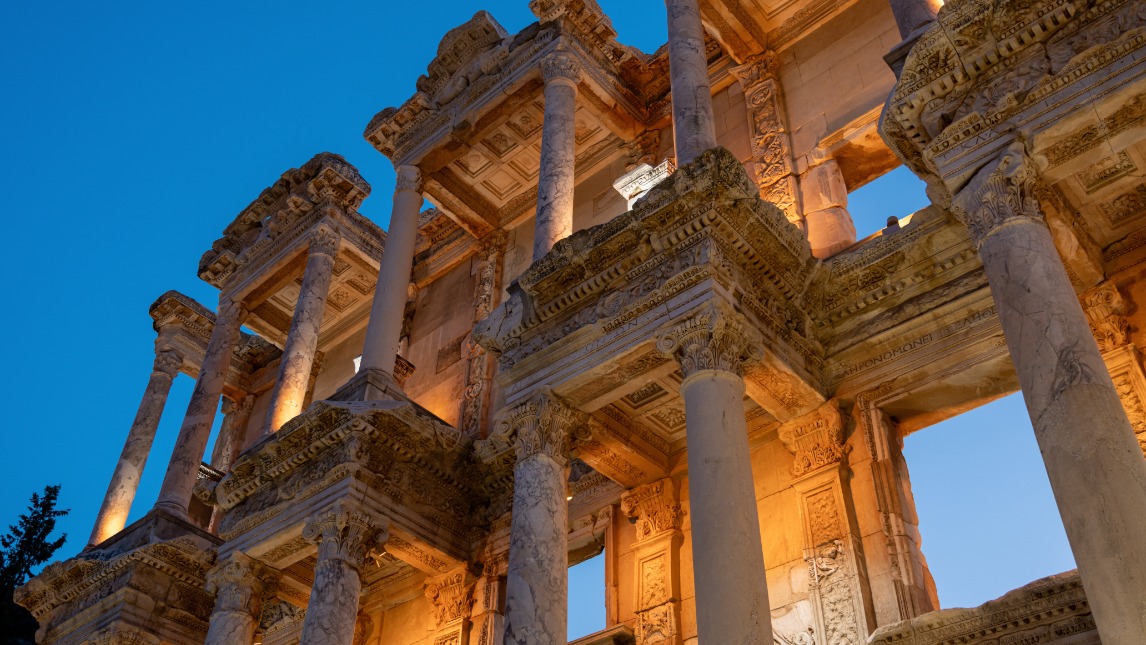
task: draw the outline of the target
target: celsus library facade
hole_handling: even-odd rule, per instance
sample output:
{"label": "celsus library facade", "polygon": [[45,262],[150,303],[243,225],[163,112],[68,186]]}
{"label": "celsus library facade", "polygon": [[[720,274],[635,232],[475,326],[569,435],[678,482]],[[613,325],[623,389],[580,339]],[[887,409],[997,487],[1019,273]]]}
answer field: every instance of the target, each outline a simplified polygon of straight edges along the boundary
{"label": "celsus library facade", "polygon": [[[371,186],[347,160],[330,152],[299,160],[234,218],[200,260],[198,276],[218,289],[218,301],[201,303],[172,290],[153,303],[155,362],[86,549],[46,568],[15,594],[39,622],[44,645],[565,645],[569,566],[604,554],[606,628],[578,645],[1146,645],[1146,380],[1139,346],[1146,343],[1146,4],[1138,0],[754,0],[667,0],[668,43],[652,55],[623,44],[595,0],[530,0],[536,23],[511,34],[485,11],[447,33],[409,100],[365,122],[364,136],[398,170],[390,224],[385,231],[358,212]],[[950,417],[1021,389],[1078,570],[1036,580],[976,609],[941,609],[922,548],[902,439]],[[925,182],[930,205],[859,240],[848,209],[848,193],[903,165]],[[158,501],[136,522],[126,522],[161,414],[184,415],[172,455],[149,455],[166,469]],[[196,383],[187,410],[164,410],[172,380],[182,373]],[[210,455],[205,450],[221,409],[221,428]]]}

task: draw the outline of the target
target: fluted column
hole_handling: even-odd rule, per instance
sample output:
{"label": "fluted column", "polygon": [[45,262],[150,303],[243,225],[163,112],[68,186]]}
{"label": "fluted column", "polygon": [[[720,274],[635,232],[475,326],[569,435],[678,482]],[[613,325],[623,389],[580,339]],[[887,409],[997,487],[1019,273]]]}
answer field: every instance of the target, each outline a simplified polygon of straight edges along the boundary
{"label": "fluted column", "polygon": [[385,520],[365,510],[341,502],[309,519],[302,536],[318,543],[318,550],[314,581],[301,634],[301,645],[353,645],[358,605],[362,582],[360,573],[368,553],[388,539]]}
{"label": "fluted column", "polygon": [[407,165],[397,167],[397,183],[393,201],[393,207],[364,346],[360,370],[379,370],[392,376],[398,351],[412,267],[420,213],[423,200],[423,184],[420,168]]}
{"label": "fluted column", "polygon": [[1091,330],[1054,245],[1038,201],[1042,185],[1020,142],[1013,144],[996,161],[983,169],[954,197],[953,210],[968,227],[983,264],[1048,475],[1102,641],[1110,644],[1139,643],[1146,632],[1146,550],[1141,548],[1146,531],[1146,465]]}
{"label": "fluted column", "polygon": [[169,463],[155,508],[165,510],[186,519],[189,503],[219,404],[219,399],[239,336],[245,312],[240,303],[221,297],[219,309],[194,390]]}
{"label": "fluted column", "polygon": [[217,597],[210,619],[205,645],[249,645],[253,642],[265,593],[277,582],[277,572],[258,561],[239,552],[234,552],[224,561],[215,566],[207,575],[206,590]]}
{"label": "fluted column", "polygon": [[301,412],[306,396],[318,343],[319,333],[341,237],[336,231],[324,226],[314,231],[309,240],[308,257],[301,287],[280,363],[279,374],[272,396],[267,417],[267,432],[274,432]]}
{"label": "fluted column", "polygon": [[183,363],[183,357],[175,350],[165,349],[156,353],[150,378],[135,418],[129,432],[98,515],[88,544],[93,546],[101,543],[124,528],[166,403],[173,380],[178,375]]}
{"label": "fluted column", "polygon": [[512,438],[517,460],[514,471],[514,491],[507,573],[505,629],[504,645],[561,645],[567,642],[568,538],[567,472],[571,433],[585,422],[584,415],[566,404],[551,393],[546,392],[506,412],[498,422],[498,434]]}
{"label": "fluted column", "polygon": [[575,116],[580,67],[573,55],[564,51],[555,51],[544,58],[541,63],[544,80],[544,114],[533,254],[533,260],[537,261],[552,249],[556,242],[571,235],[572,229],[575,173]]}
{"label": "fluted column", "polygon": [[680,390],[685,403],[689,497],[695,502],[690,506],[698,636],[700,643],[735,643],[739,645],[769,645],[773,642],[759,522],[750,461],[744,405],[745,386],[741,367],[749,345],[744,326],[727,314],[715,309],[700,314],[676,327],[658,341],[660,349],[677,357],[684,378]]}
{"label": "fluted column", "polygon": [[671,92],[675,149],[678,166],[689,163],[706,150],[716,146],[715,122],[704,39],[704,28],[702,24],[698,0],[666,0],[668,20],[668,38]]}

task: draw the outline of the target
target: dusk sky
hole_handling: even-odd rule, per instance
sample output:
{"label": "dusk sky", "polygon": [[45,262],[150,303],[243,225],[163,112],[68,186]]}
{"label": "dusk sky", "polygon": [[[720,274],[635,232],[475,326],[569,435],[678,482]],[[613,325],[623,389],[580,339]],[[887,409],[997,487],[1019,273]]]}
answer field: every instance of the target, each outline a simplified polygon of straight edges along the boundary
{"label": "dusk sky", "polygon": [[[214,309],[218,292],[195,276],[199,258],[235,216],[284,171],[323,151],[338,152],[359,168],[374,190],[360,210],[385,228],[395,177],[390,163],[361,137],[373,114],[407,100],[445,33],[485,8],[512,34],[534,20],[526,0],[406,2],[92,2],[8,3],[1,23],[0,186],[8,200],[5,241],[8,292],[0,329],[9,349],[2,384],[6,486],[0,487],[0,529],[15,521],[31,493],[53,483],[62,483],[61,506],[73,510],[58,526],[70,536],[58,557],[71,557],[84,545],[150,373],[154,338],[147,307],[166,290],[178,289]],[[1021,398],[1016,395],[911,436],[905,444],[926,553],[944,607],[976,605],[1028,582],[1074,566]],[[902,168],[891,177],[858,191],[850,203],[861,237],[880,228],[888,215],[904,216],[926,204],[921,184]],[[183,375],[176,380],[130,520],[139,518],[152,506],[194,382]],[[597,0],[614,21],[622,41],[651,53],[667,39],[662,0]],[[603,628],[601,573],[593,571],[575,590],[570,632],[576,636]]]}

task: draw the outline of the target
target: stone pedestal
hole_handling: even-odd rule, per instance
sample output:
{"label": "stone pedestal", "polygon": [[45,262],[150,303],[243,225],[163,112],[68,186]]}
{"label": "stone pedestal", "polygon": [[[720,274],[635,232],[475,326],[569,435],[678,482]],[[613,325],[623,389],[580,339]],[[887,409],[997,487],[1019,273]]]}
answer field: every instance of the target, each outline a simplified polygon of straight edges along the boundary
{"label": "stone pedestal", "polygon": [[173,380],[182,367],[183,359],[177,352],[170,350],[158,351],[154,360],[152,373],[136,416],[130,429],[97,518],[88,545],[97,545],[123,529],[138,487]]}
{"label": "stone pedestal", "polygon": [[537,261],[551,250],[556,242],[569,236],[572,232],[575,167],[576,128],[575,123],[576,102],[580,68],[574,56],[567,52],[557,51],[546,56],[541,63],[545,83],[544,92],[544,114],[533,254],[533,260]]}
{"label": "stone pedestal", "polygon": [[745,386],[741,366],[749,344],[743,325],[731,320],[731,315],[713,309],[681,324],[659,341],[661,350],[673,353],[679,361],[684,378],[680,390],[685,403],[689,492],[691,515],[698,638],[700,643],[728,643],[770,645],[773,641],[759,521],[749,454],[744,406]]}
{"label": "stone pedestal", "polygon": [[505,632],[504,644],[509,645],[562,645],[567,642],[568,540],[567,467],[571,432],[585,422],[584,416],[549,393],[545,393],[508,411],[499,422],[498,434],[512,436],[516,458],[510,547],[507,569]]}
{"label": "stone pedestal", "polygon": [[384,543],[388,537],[384,520],[367,511],[340,503],[308,520],[302,536],[318,543],[318,551],[314,582],[307,607],[300,641],[301,645],[353,645],[359,599],[362,583],[360,572],[365,559],[371,550]]}
{"label": "stone pedestal", "polygon": [[398,166],[397,171],[397,183],[393,201],[393,207],[364,345],[360,370],[377,370],[393,376],[398,353],[418,228],[418,221],[423,201],[423,185],[421,171],[415,166]]}
{"label": "stone pedestal", "polygon": [[1102,640],[1112,644],[1140,642],[1146,632],[1146,552],[1141,547],[1146,530],[1146,464],[1084,314],[1044,222],[1037,198],[1042,186],[1020,142],[1007,149],[996,162],[981,170],[955,197],[952,208],[967,225],[980,254],[1056,500]]}
{"label": "stone pedestal", "polygon": [[267,416],[267,432],[275,432],[284,424],[301,413],[306,398],[318,343],[318,338],[340,239],[339,234],[328,228],[322,227],[313,232],[309,244],[307,262],[301,287],[280,364],[278,379],[273,392]]}
{"label": "stone pedestal", "polygon": [[668,40],[673,121],[675,147],[678,166],[690,163],[702,152],[716,146],[715,122],[704,39],[704,28],[702,23],[698,0],[666,0],[668,20]]}
{"label": "stone pedestal", "polygon": [[155,507],[185,518],[219,403],[219,399],[238,339],[245,312],[240,303],[221,298],[219,309],[194,390],[169,463]]}
{"label": "stone pedestal", "polygon": [[253,642],[265,594],[274,583],[275,572],[257,561],[239,552],[235,552],[227,560],[216,565],[207,575],[206,590],[216,597],[214,610],[211,615],[206,641],[206,645],[249,645]]}

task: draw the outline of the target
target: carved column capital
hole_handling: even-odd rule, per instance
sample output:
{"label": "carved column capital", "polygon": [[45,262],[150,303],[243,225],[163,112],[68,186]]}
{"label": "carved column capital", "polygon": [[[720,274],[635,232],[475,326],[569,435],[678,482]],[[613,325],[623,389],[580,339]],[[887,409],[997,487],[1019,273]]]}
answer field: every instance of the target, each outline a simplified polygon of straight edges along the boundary
{"label": "carved column capital", "polygon": [[224,396],[220,408],[224,415],[236,414],[237,413],[241,416],[248,415],[252,410],[254,401],[256,397],[250,394],[246,394],[238,402]]}
{"label": "carved column capital", "polygon": [[153,374],[162,374],[173,380],[180,372],[182,368],[184,360],[183,356],[178,351],[171,349],[157,351],[153,364]]}
{"label": "carved column capital", "polygon": [[503,412],[497,424],[497,435],[511,441],[518,460],[520,461],[539,454],[544,454],[563,463],[568,460],[572,434],[583,432],[587,426],[587,415],[566,403],[547,389],[528,401]]}
{"label": "carved column capital", "polygon": [[980,170],[963,189],[954,196],[951,206],[952,211],[969,229],[972,241],[978,247],[992,233],[1003,225],[1017,221],[1030,220],[1045,223],[1045,219],[1039,203],[1039,194],[1043,189],[1035,166],[1027,155],[1021,142],[1014,142],[1002,153],[997,162]]}
{"label": "carved column capital", "polygon": [[396,190],[406,190],[415,192],[421,194],[424,187],[422,173],[419,167],[412,165],[401,165],[396,167],[397,180],[396,185]]}
{"label": "carved column capital", "polygon": [[573,54],[567,51],[558,50],[544,56],[541,61],[542,74],[546,83],[558,82],[568,84],[574,87],[579,82],[581,73],[581,65]]}
{"label": "carved column capital", "polygon": [[427,579],[424,588],[424,594],[431,604],[436,627],[439,630],[456,625],[469,618],[475,601],[474,592],[476,578],[463,567],[450,573]]}
{"label": "carved column capital", "polygon": [[657,344],[659,350],[677,359],[686,380],[692,375],[705,371],[724,371],[743,377],[745,361],[759,351],[758,343],[747,324],[736,315],[713,307],[694,316],[672,327],[659,338]]}
{"label": "carved column capital", "polygon": [[341,237],[339,233],[330,227],[325,226],[321,226],[312,232],[309,241],[308,254],[321,254],[331,256],[335,256],[339,248]]}
{"label": "carved column capital", "polygon": [[333,560],[342,560],[359,570],[371,551],[388,540],[388,521],[368,511],[341,502],[328,509],[318,513],[308,520],[303,531],[303,538],[318,543],[318,563]]}
{"label": "carved column capital", "polygon": [[733,67],[729,71],[736,78],[747,93],[764,81],[774,79],[778,66],[778,60],[774,51],[767,50],[749,58],[745,64]]}
{"label": "carved column capital", "polygon": [[1089,325],[1101,351],[1106,352],[1125,345],[1129,342],[1130,326],[1125,316],[1126,311],[1125,302],[1121,294],[1113,282],[1106,282],[1084,292],[1079,297]]}
{"label": "carved column capital", "polygon": [[273,593],[279,578],[279,572],[263,563],[240,552],[236,551],[209,571],[206,577],[206,591],[216,596],[215,612],[241,612],[257,618],[261,614],[263,597],[268,593]]}
{"label": "carved column capital", "polygon": [[779,430],[779,438],[787,449],[796,456],[791,472],[798,477],[845,460],[847,452],[845,441],[845,419],[840,409],[838,400],[833,398],[810,413],[784,423]]}
{"label": "carved column capital", "polygon": [[646,485],[636,487],[622,494],[621,499],[621,509],[624,515],[637,521],[637,541],[641,542],[658,536],[667,532],[677,531],[681,528],[684,514],[682,507],[678,502],[675,487],[671,479],[667,478]]}

